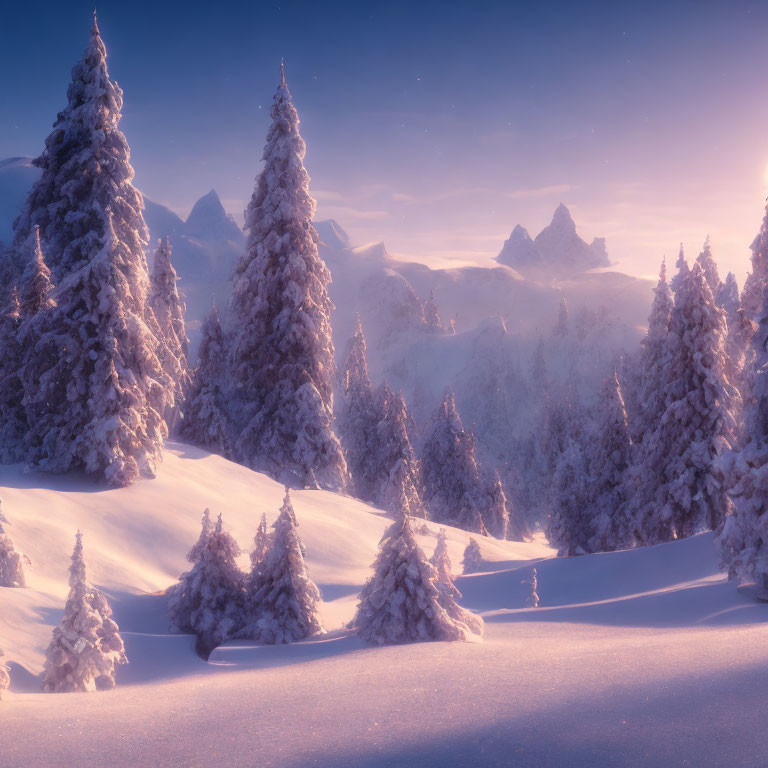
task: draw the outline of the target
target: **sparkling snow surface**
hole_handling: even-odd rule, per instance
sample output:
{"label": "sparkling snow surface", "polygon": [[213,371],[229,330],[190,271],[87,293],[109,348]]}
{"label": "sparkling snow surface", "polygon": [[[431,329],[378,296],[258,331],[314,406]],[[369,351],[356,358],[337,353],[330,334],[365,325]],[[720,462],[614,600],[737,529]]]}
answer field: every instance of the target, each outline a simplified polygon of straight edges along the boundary
{"label": "sparkling snow surface", "polygon": [[[487,630],[483,643],[437,643],[379,648],[367,647],[345,630],[387,522],[376,509],[326,492],[298,492],[293,498],[311,576],[323,590],[322,619],[329,635],[291,646],[259,647],[236,642],[214,651],[208,664],[194,654],[192,637],[169,635],[162,591],[187,567],[184,555],[198,535],[201,510],[209,505],[247,550],[263,510],[271,524],[277,516],[284,489],[262,475],[185,445],[171,444],[156,480],[117,490],[100,490],[85,480],[22,473],[18,468],[0,467],[0,491],[16,548],[31,558],[27,589],[0,589],[0,641],[11,667],[11,690],[0,704],[0,766],[72,766],[299,766],[346,767],[561,766],[765,766],[768,762],[768,733],[764,720],[768,605],[753,602],[749,589],[738,591],[718,573],[711,534],[642,550],[555,560],[542,538],[526,545],[479,538],[488,571],[457,579],[465,606],[483,613]],[[118,670],[116,691],[95,694],[38,694],[44,650],[63,607],[72,534],[82,528],[89,579],[109,594],[131,664]],[[449,550],[456,573],[469,533],[448,529]],[[532,560],[536,562],[541,608],[524,608]],[[438,526],[429,523],[430,535],[417,537],[429,555],[434,548]]]}

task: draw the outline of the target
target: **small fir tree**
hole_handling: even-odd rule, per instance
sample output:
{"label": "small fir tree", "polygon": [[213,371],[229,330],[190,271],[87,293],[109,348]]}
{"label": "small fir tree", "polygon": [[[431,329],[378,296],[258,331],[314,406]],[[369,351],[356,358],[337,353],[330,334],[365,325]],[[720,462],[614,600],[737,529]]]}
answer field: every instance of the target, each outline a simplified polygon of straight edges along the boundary
{"label": "small fir tree", "polygon": [[529,589],[529,593],[526,599],[526,606],[533,608],[538,608],[539,606],[538,584],[537,573],[537,569],[533,566],[530,578],[525,582]]}
{"label": "small fir tree", "polygon": [[449,591],[438,587],[438,573],[415,541],[410,517],[406,515],[400,520],[395,522],[386,533],[374,566],[374,574],[361,591],[357,613],[353,622],[359,638],[378,645],[415,642],[468,640],[482,633],[482,619],[458,606]]}
{"label": "small fir tree", "polygon": [[240,550],[232,536],[223,529],[222,519],[220,514],[214,527],[210,524],[209,509],[203,515],[201,535],[186,557],[193,566],[191,570],[182,574],[178,583],[170,588],[167,593],[169,615],[172,627],[178,631],[197,635],[197,652],[206,659],[214,648],[232,637],[242,628],[243,620],[244,578],[236,563]]}
{"label": "small fir tree", "polygon": [[686,279],[690,273],[690,269],[684,251],[684,247],[681,242],[676,267],[677,271],[671,282],[672,293],[676,295],[680,286]]}
{"label": "small fir tree", "polygon": [[464,551],[462,565],[464,574],[468,574],[480,572],[484,568],[484,563],[478,543],[474,538],[470,538],[469,542]]}
{"label": "small fir tree", "polygon": [[0,360],[0,462],[7,463],[22,461],[25,456],[24,442],[28,427],[26,415],[23,405],[23,392],[20,374],[24,352],[20,344],[19,333],[21,322],[18,293],[15,287],[12,291],[10,304],[0,316],[0,349],[2,353]]}
{"label": "small fir tree", "polygon": [[115,688],[115,669],[117,665],[127,663],[123,641],[117,625],[111,617],[111,610],[105,596],[87,583],[81,535],[78,531],[70,569],[70,591],[61,621],[54,630],[52,639],[48,648],[42,678],[42,691],[47,692],[86,692]]}
{"label": "small fir tree", "polygon": [[[413,450],[410,437],[415,428],[401,392],[393,393],[385,382],[378,396],[378,404],[379,420],[375,427],[374,439],[377,447],[375,459],[377,480],[373,498],[375,503],[393,513],[398,513],[403,507],[414,517],[426,517],[420,491],[421,485],[420,467]],[[406,508],[401,503],[402,498],[407,500]]]}
{"label": "small fir tree", "polygon": [[252,574],[258,571],[270,547],[272,538],[268,531],[265,512],[263,513],[253,541],[254,545],[250,555]]}
{"label": "small fir tree", "polygon": [[738,285],[734,273],[729,271],[726,277],[725,282],[721,284],[715,295],[716,304],[726,312],[726,316],[729,317],[739,309],[741,303],[739,293]]}
{"label": "small fir tree", "polygon": [[21,555],[16,552],[10,536],[5,532],[3,524],[9,524],[0,508],[0,587],[8,587],[10,588],[26,586],[23,568],[23,561]]}
{"label": "small fir tree", "polygon": [[338,431],[345,455],[355,497],[370,503],[376,501],[378,487],[381,482],[379,459],[379,446],[376,429],[381,416],[368,372],[366,356],[366,343],[359,314],[355,332],[347,344],[342,373],[342,402],[338,418]]}
{"label": "small fir tree", "polygon": [[476,463],[474,441],[472,434],[465,431],[456,409],[453,395],[449,392],[433,416],[424,440],[421,464],[425,505],[432,520],[450,524],[465,530],[483,534],[487,533],[483,520],[483,512],[480,474]]}
{"label": "small fir tree", "polygon": [[167,407],[165,415],[166,421],[170,427],[174,424],[178,408],[183,403],[191,382],[187,359],[188,347],[184,318],[185,306],[180,297],[177,286],[178,277],[171,260],[171,248],[169,240],[167,235],[159,240],[154,257],[149,303],[157,323],[158,349],[158,358],[173,387],[175,407]]}
{"label": "small fir tree", "polygon": [[428,298],[424,303],[424,317],[427,329],[436,332],[443,332],[443,326],[441,320],[437,303],[434,296],[434,292],[430,290],[430,294]]}
{"label": "small fir tree", "polygon": [[321,599],[320,592],[307,573],[302,544],[298,535],[296,518],[287,488],[285,496],[276,524],[271,545],[259,567],[252,572],[247,589],[247,623],[239,636],[267,644],[279,644],[296,642],[323,631],[318,616],[317,606]]}
{"label": "small fir tree", "polygon": [[4,653],[2,648],[0,648],[0,702],[2,698],[3,691],[7,690],[10,686],[10,671],[4,660]]}
{"label": "small fir tree", "polygon": [[445,590],[455,598],[457,598],[461,596],[453,581],[452,574],[452,565],[448,551],[447,542],[447,537],[445,529],[441,528],[438,533],[437,541],[435,549],[430,561],[436,570],[437,574],[437,582],[438,586]]}
{"label": "small fir tree", "polygon": [[215,304],[202,324],[202,337],[198,354],[198,364],[194,371],[184,407],[184,417],[180,430],[181,437],[189,442],[229,458],[231,453],[226,405],[226,395],[223,383],[226,372],[226,354],[222,328]]}
{"label": "small fir tree", "polygon": [[567,303],[565,297],[562,297],[560,302],[557,321],[554,328],[553,335],[557,338],[563,338],[568,335],[569,325],[569,313]]}
{"label": "small fir tree", "polygon": [[722,284],[719,275],[718,267],[712,255],[710,239],[707,234],[702,251],[698,256],[697,261],[714,296],[717,296]]}

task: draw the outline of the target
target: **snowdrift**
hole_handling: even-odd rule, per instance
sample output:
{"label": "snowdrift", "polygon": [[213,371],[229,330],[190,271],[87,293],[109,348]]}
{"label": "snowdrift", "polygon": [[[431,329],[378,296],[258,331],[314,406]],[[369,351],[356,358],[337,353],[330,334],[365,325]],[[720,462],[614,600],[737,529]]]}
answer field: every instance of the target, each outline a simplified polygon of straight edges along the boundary
{"label": "snowdrift", "polygon": [[[768,672],[764,660],[767,607],[727,582],[718,571],[711,533],[652,548],[574,558],[556,558],[541,537],[524,544],[479,538],[486,565],[484,572],[456,579],[464,606],[483,614],[487,628],[483,643],[433,643],[377,648],[366,646],[345,629],[387,523],[381,512],[351,499],[315,490],[292,495],[311,575],[323,591],[322,618],[329,634],[290,646],[263,647],[234,642],[215,650],[207,664],[195,655],[191,636],[169,634],[163,592],[186,567],[185,553],[198,534],[203,507],[220,513],[240,544],[247,549],[263,510],[274,521],[284,490],[270,479],[200,450],[171,443],[157,477],[126,489],[102,490],[83,479],[24,473],[19,467],[0,467],[0,491],[16,547],[31,558],[27,589],[0,589],[0,640],[11,666],[11,691],[1,704],[0,764],[12,766],[215,766],[270,766],[510,766],[581,766],[762,765],[768,746],[762,715]],[[44,649],[64,604],[68,560],[76,528],[82,529],[90,579],[110,595],[131,664],[118,670],[118,689],[101,695],[37,693]],[[457,572],[468,533],[448,528],[450,554]],[[537,566],[541,608],[524,608],[531,566]],[[429,535],[419,535],[420,544],[431,554],[439,527],[428,522]]]}

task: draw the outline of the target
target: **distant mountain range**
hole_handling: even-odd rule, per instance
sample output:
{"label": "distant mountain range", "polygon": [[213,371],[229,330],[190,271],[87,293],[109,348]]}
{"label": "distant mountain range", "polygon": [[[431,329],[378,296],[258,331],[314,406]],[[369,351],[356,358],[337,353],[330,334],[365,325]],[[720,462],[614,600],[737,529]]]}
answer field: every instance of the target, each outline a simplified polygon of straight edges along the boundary
{"label": "distant mountain range", "polygon": [[567,277],[596,268],[610,266],[604,238],[595,238],[590,245],[577,235],[575,224],[567,207],[561,203],[556,210],[550,224],[546,227],[533,239],[525,228],[517,224],[497,257],[498,262],[513,268],[525,276],[536,279]]}

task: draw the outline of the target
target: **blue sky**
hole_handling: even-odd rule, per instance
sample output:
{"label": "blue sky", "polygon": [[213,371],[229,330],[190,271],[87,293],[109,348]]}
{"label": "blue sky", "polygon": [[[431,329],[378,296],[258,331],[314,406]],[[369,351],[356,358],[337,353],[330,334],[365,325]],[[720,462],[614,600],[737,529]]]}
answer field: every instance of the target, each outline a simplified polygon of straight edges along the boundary
{"label": "blue sky", "polygon": [[[570,207],[583,237],[607,236],[609,252],[623,269],[638,274],[655,273],[661,254],[674,255],[681,240],[694,257],[708,232],[722,265],[744,275],[749,243],[759,226],[766,192],[768,159],[768,2],[552,2],[548,3],[330,2],[99,2],[98,10],[111,72],[126,92],[122,127],[131,145],[138,186],[149,196],[183,213],[212,186],[236,215],[250,194],[267,127],[268,111],[282,55],[308,147],[307,163],[321,217],[335,216],[358,243],[383,239],[392,253],[443,265],[487,260],[518,221],[536,234],[561,200]],[[0,43],[0,157],[38,153],[57,111],[63,106],[70,69],[86,44],[92,4],[71,0],[64,3],[2,0]]]}

